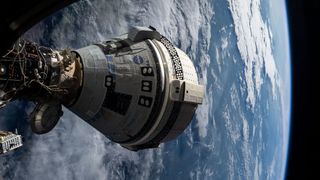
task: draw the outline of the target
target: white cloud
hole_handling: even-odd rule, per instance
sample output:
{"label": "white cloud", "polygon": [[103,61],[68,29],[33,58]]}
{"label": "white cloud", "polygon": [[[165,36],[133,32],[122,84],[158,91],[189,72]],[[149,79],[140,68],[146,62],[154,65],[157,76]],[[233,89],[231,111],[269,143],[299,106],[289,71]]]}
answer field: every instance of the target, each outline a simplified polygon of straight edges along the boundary
{"label": "white cloud", "polygon": [[[276,162],[277,164],[276,159],[277,161],[276,155],[274,155],[270,165],[268,168],[267,175],[267,179],[275,179],[275,178],[276,172],[275,174],[276,168],[275,170],[276,166]],[[277,152],[276,150],[275,152]]]}
{"label": "white cloud", "polygon": [[[200,48],[199,50],[200,54],[199,63],[202,76],[200,78],[201,83],[205,86],[205,94],[203,104],[199,106],[196,112],[197,125],[199,129],[199,133],[200,137],[206,137],[208,131],[207,127],[210,120],[212,110],[213,98],[212,100],[213,95],[212,88],[208,88],[208,77],[210,80],[210,73],[208,70],[210,64],[210,60],[209,49],[211,38],[211,20],[213,12],[210,6],[207,2],[201,1],[199,4],[200,15],[199,13],[200,18],[195,18],[199,20],[196,25],[190,25],[196,28],[198,24],[198,29],[197,33],[194,33],[198,36],[200,32],[203,38],[199,42],[198,39],[194,39],[198,43],[196,43]],[[196,52],[198,47],[194,47],[192,55],[193,58],[196,59]],[[194,19],[193,17],[189,23],[194,23]],[[193,7],[190,9],[198,9]]]}
{"label": "white cloud", "polygon": [[253,174],[252,173],[252,169],[253,155],[254,157],[252,150],[252,145],[250,142],[250,129],[248,121],[242,113],[240,113],[240,117],[242,125],[241,134],[242,134],[241,145],[242,156],[244,173],[244,177],[245,177],[248,179],[252,179]]}
{"label": "white cloud", "polygon": [[242,1],[234,0],[228,0],[235,26],[235,31],[237,35],[237,45],[241,56],[246,66],[245,69],[245,79],[247,88],[247,98],[246,100],[250,105],[253,110],[256,100],[256,96],[260,95],[261,86],[263,83],[263,75],[264,71],[272,83],[272,87],[273,95],[276,96],[276,90],[279,86],[279,79],[274,57],[273,58],[272,51],[272,35],[268,26],[263,20],[260,10],[260,0],[246,0]]}
{"label": "white cloud", "polygon": [[200,105],[196,112],[197,126],[199,129],[199,136],[203,138],[207,136],[208,126],[211,117],[210,115],[212,111],[212,103],[213,105],[212,99],[213,93],[212,89],[210,89],[206,91],[204,101],[203,99],[202,105]]}
{"label": "white cloud", "polygon": [[222,51],[224,51],[228,48],[229,42],[228,41],[230,40],[226,37],[225,37],[221,39],[222,43],[221,44]]}
{"label": "white cloud", "polygon": [[[231,100],[230,106],[229,104],[225,106],[223,113],[222,111],[223,117],[223,119],[225,123],[227,134],[228,135],[229,135],[233,144],[235,144],[240,140],[241,136],[241,126],[239,126],[239,123],[234,123],[238,121],[237,119],[231,119],[233,114],[232,114],[235,110],[233,109],[239,108],[240,104],[239,99],[240,101],[240,98],[236,90],[236,86],[237,85],[233,84],[230,90]],[[234,115],[233,118],[235,118]]]}
{"label": "white cloud", "polygon": [[[220,57],[220,52],[218,47],[216,47],[215,50],[216,57],[215,57],[217,64],[218,68],[218,72],[221,73],[222,65],[223,61],[221,60],[223,60],[221,56]],[[210,71],[215,71],[213,69]]]}
{"label": "white cloud", "polygon": [[259,162],[258,156],[255,157],[254,168],[254,174],[253,176],[255,180],[256,180],[260,179],[261,175],[261,172],[262,164],[263,163]]}

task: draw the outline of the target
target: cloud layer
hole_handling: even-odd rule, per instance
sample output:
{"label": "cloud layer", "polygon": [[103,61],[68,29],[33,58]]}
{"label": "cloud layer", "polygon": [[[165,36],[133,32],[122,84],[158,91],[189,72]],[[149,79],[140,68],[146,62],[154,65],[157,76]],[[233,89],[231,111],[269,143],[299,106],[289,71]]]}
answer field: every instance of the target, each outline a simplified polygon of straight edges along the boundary
{"label": "cloud layer", "polygon": [[276,96],[276,89],[280,87],[279,81],[279,77],[277,69],[274,58],[272,52],[272,34],[267,24],[263,21],[261,13],[260,0],[251,0],[241,1],[233,0],[229,0],[229,7],[231,11],[235,26],[235,31],[238,39],[237,44],[239,50],[242,58],[245,64],[245,76],[247,95],[247,102],[254,108],[256,101],[256,97],[259,97],[265,74],[267,75],[271,82],[273,95]]}

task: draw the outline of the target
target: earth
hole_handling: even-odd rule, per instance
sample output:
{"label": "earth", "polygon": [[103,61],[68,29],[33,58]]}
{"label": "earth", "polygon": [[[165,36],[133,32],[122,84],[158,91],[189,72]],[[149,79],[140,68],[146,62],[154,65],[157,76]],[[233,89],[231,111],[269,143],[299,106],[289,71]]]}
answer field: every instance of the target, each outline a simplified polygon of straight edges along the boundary
{"label": "earth", "polygon": [[32,134],[28,122],[28,115],[33,107],[32,103],[20,101],[12,103],[0,111],[0,129],[14,131],[15,127],[24,138],[24,147],[0,156],[0,179],[57,179],[61,180],[80,179],[177,179],[284,179],[286,169],[290,127],[291,94],[290,55],[286,6],[284,0],[164,0],[123,0],[119,1],[105,0],[83,0],[75,3],[48,17],[25,33],[23,37],[49,47],[61,49],[69,47],[75,49],[114,37],[127,32],[130,27],[134,25],[154,27],[190,56],[195,65],[201,82],[205,87],[205,98],[203,104],[199,106],[193,120],[184,133],[174,140],[160,145],[160,148],[132,152],[112,142],[65,108],[63,116],[53,131],[44,135]]}

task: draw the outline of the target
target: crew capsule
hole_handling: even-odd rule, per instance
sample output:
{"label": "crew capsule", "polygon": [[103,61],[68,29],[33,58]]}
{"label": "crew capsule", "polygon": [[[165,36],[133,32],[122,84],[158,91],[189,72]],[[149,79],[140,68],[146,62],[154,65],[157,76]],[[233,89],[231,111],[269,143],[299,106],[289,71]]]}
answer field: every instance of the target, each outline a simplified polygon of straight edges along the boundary
{"label": "crew capsule", "polygon": [[194,65],[188,56],[182,51],[176,47],[165,37],[161,35],[153,27],[133,27],[128,33],[113,39],[73,51],[80,62],[79,73],[80,83],[79,92],[74,103],[67,107],[84,120],[111,140],[120,144],[124,147],[131,150],[138,150],[148,148],[155,148],[161,143],[175,138],[184,131],[192,119],[197,106],[202,103],[204,92],[203,86],[200,85]]}

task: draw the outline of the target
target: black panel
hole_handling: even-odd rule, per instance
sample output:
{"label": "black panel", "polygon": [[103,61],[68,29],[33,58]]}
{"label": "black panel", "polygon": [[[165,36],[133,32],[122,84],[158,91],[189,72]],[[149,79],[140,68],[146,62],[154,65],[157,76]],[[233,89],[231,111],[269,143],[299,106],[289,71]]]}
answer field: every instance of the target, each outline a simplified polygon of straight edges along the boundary
{"label": "black panel", "polygon": [[132,97],[133,96],[121,93],[114,92],[108,93],[107,91],[107,94],[103,104],[103,106],[109,109],[122,115],[125,115],[130,105]]}
{"label": "black panel", "polygon": [[114,91],[115,87],[115,85],[114,80],[112,76],[106,76],[105,81],[105,86],[107,87],[107,91],[105,99],[103,103],[103,107],[104,107],[122,115],[125,115],[131,103],[132,97],[133,96],[117,92]]}

